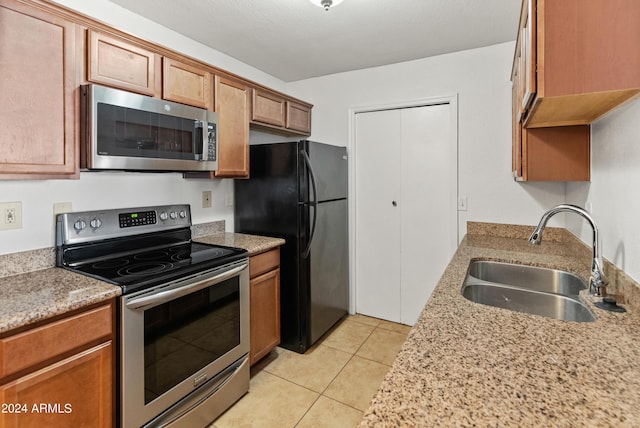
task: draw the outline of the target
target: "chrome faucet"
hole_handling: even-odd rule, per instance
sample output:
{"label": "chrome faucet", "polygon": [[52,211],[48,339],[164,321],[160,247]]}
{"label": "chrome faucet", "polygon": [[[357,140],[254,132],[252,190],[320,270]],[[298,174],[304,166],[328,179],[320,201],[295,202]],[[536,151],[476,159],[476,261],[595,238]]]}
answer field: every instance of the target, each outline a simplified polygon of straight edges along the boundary
{"label": "chrome faucet", "polygon": [[605,286],[609,283],[604,274],[604,269],[601,251],[601,244],[597,226],[594,220],[588,212],[578,206],[565,204],[561,204],[551,209],[544,213],[538,225],[529,238],[530,244],[541,244],[543,232],[549,219],[556,214],[560,212],[573,212],[582,216],[589,222],[593,230],[593,241],[592,245],[593,251],[593,256],[589,286],[589,290],[590,294],[601,295],[601,287]]}

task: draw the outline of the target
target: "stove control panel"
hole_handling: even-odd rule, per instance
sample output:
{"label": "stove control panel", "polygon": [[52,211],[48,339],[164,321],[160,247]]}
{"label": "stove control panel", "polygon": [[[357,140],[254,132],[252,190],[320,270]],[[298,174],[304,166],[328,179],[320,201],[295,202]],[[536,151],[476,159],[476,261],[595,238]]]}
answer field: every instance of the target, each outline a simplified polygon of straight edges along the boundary
{"label": "stove control panel", "polygon": [[119,224],[121,228],[141,226],[148,225],[157,224],[156,210],[151,211],[140,211],[123,213],[119,214]]}
{"label": "stove control panel", "polygon": [[170,205],[134,208],[116,209],[66,213],[58,215],[56,225],[56,242],[58,246],[133,235],[187,227],[191,226],[190,206],[186,204],[180,205]]}

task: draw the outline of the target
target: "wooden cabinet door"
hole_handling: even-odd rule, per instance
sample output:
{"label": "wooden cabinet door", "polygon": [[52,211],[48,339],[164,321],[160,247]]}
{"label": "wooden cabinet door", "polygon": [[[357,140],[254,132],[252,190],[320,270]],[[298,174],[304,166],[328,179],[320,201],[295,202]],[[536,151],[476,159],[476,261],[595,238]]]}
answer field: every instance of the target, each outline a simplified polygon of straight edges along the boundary
{"label": "wooden cabinet door", "polygon": [[251,120],[257,122],[284,128],[285,126],[285,98],[276,94],[265,90],[255,89],[252,90],[252,111]]}
{"label": "wooden cabinet door", "polygon": [[526,112],[535,94],[537,86],[536,63],[536,49],[535,24],[536,26],[534,0],[525,0],[523,7],[523,15],[521,25],[519,44],[520,44],[520,62],[519,67],[520,87],[520,108],[521,112]]}
{"label": "wooden cabinet door", "polygon": [[286,127],[291,130],[298,131],[305,134],[310,135],[311,131],[311,107],[303,104],[290,101],[286,101]]}
{"label": "wooden cabinet door", "polygon": [[163,60],[163,98],[167,100],[207,109],[213,111],[212,74],[207,70],[164,57]]}
{"label": "wooden cabinet door", "polygon": [[78,115],[78,80],[76,64],[80,59],[76,51],[76,24],[13,0],[0,0],[0,92],[3,100],[0,104],[0,178],[78,178],[78,164],[79,148],[75,131]]}
{"label": "wooden cabinet door", "polygon": [[21,412],[0,413],[0,426],[7,428],[19,427],[23,428],[58,427],[112,427],[114,418],[114,395],[115,389],[113,373],[113,343],[109,341],[63,360],[11,382],[0,386],[0,401],[7,405],[20,405]]}
{"label": "wooden cabinet door", "polygon": [[242,81],[215,75],[215,111],[219,114],[218,135],[218,168],[214,175],[221,177],[249,177],[249,132],[250,110],[250,87]]}
{"label": "wooden cabinet door", "polygon": [[88,67],[87,80],[91,82],[108,85],[122,89],[156,97],[161,97],[161,55],[152,52],[117,38],[109,36],[93,30],[88,30],[87,53]]}
{"label": "wooden cabinet door", "polygon": [[250,364],[253,364],[269,353],[272,349],[280,343],[280,269],[276,269],[251,279],[250,284]]}
{"label": "wooden cabinet door", "polygon": [[569,126],[544,128],[522,128],[522,180],[527,181],[590,181],[590,125]]}
{"label": "wooden cabinet door", "polygon": [[534,37],[537,42],[537,93],[532,110],[525,123],[526,127],[541,127],[582,125],[589,124],[640,93],[640,18],[640,2],[632,0],[535,0],[537,23],[534,29]]}

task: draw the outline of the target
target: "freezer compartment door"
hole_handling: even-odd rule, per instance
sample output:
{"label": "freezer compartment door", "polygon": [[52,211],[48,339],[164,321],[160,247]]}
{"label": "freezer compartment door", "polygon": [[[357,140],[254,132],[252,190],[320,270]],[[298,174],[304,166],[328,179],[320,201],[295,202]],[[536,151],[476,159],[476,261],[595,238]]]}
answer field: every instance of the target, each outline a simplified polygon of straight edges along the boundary
{"label": "freezer compartment door", "polygon": [[316,213],[317,217],[315,235],[312,241],[308,259],[310,283],[310,345],[314,343],[338,321],[347,314],[349,301],[348,260],[347,199],[328,202],[322,202],[317,205]]}
{"label": "freezer compartment door", "polygon": [[[318,201],[324,201],[338,199],[347,198],[347,191],[348,183],[347,179],[348,163],[347,152],[345,147],[336,146],[320,143],[308,141],[303,141],[299,143],[307,153],[310,161],[313,176],[314,175],[317,195],[301,194],[301,201],[305,202],[311,199]],[[312,190],[302,183],[299,190],[308,192]],[[307,171],[303,171],[303,175],[307,175]],[[302,181],[308,178],[302,177]]]}

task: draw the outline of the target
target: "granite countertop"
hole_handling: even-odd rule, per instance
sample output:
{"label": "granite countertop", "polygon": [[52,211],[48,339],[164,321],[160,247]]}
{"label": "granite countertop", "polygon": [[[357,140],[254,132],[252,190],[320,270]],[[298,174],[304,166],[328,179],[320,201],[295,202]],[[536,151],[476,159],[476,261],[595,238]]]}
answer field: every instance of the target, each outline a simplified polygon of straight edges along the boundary
{"label": "granite countertop", "polygon": [[105,282],[101,281],[60,268],[52,267],[45,269],[0,278],[0,334],[4,332],[96,303],[107,300],[121,294],[120,288]]}
{"label": "granite countertop", "polygon": [[211,235],[194,238],[197,241],[212,244],[243,248],[247,250],[250,256],[261,253],[280,246],[286,243],[284,239],[238,233],[227,233],[219,233]]}
{"label": "granite countertop", "polygon": [[[54,250],[43,249],[3,256],[0,261],[0,274],[9,273],[5,275],[0,275],[0,334],[24,326],[121,295],[120,287],[60,268],[55,267]],[[215,233],[210,235],[193,238],[198,241],[214,244],[244,248],[248,250],[250,255],[257,254],[284,244],[284,239],[231,233]],[[36,266],[38,270],[27,272],[21,271],[25,265]]]}
{"label": "granite countertop", "polygon": [[359,427],[485,426],[490,427],[563,426],[640,426],[640,309],[626,301],[628,312],[624,314],[607,312],[593,307],[594,298],[585,293],[580,295],[597,317],[597,322],[587,323],[568,322],[496,308],[470,302],[461,296],[460,291],[470,261],[474,259],[498,260],[564,269],[588,279],[590,264],[589,251],[561,237],[556,240],[545,237],[541,246],[529,245],[521,230],[512,233],[489,233],[481,227],[471,227],[448,266],[363,418]]}

